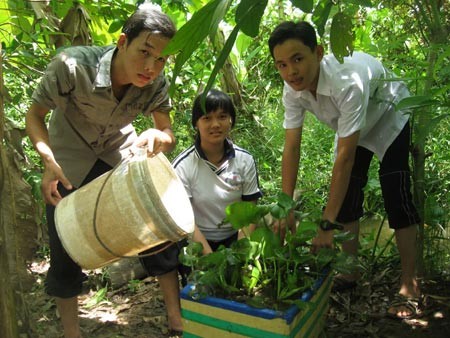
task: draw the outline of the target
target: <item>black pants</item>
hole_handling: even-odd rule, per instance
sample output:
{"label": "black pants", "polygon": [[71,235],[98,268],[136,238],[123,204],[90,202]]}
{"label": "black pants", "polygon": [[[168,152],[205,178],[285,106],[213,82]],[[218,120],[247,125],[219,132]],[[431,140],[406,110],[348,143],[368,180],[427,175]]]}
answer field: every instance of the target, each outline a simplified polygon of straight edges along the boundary
{"label": "black pants", "polygon": [[[387,150],[380,164],[379,173],[380,182],[384,203],[384,207],[388,216],[389,226],[394,229],[404,228],[419,223],[420,219],[412,200],[409,161],[409,151],[410,129],[409,123],[407,123],[401,132]],[[364,187],[367,183],[369,166],[374,154],[369,150],[359,145],[356,150],[355,161],[352,170],[349,186],[344,201],[337,218],[337,222],[348,223],[357,220],[363,216]]]}
{"label": "black pants", "polygon": [[[55,206],[51,205],[46,205],[46,212],[48,228],[50,251],[50,267],[48,271],[45,283],[45,288],[48,295],[61,298],[71,298],[80,294],[82,290],[82,283],[85,277],[80,266],[75,262],[71,258],[64,249],[57,233],[54,216],[55,212]],[[80,186],[81,187],[106,172],[113,168],[101,160],[98,159]],[[68,195],[76,190],[76,188],[70,190],[65,189],[63,185],[59,182],[58,190],[63,197]]]}

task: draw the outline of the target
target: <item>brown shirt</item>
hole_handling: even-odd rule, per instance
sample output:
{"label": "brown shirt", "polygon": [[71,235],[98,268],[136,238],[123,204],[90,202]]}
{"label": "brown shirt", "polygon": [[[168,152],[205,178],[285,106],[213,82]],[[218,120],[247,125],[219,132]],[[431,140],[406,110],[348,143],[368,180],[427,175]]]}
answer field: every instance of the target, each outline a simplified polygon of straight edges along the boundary
{"label": "brown shirt", "polygon": [[130,86],[121,100],[117,100],[112,91],[110,71],[111,61],[115,50],[114,46],[101,47],[81,46],[66,48],[52,60],[34,93],[32,97],[34,101],[53,110],[49,122],[49,131],[50,143],[57,162],[61,165],[65,174],[74,186],[78,187],[84,179],[96,161],[100,159],[113,166],[128,154],[127,149],[137,137],[135,130],[131,124],[140,112],[149,117],[154,111],[170,113],[171,105],[168,93],[168,82],[162,74],[150,84],[142,88]]}

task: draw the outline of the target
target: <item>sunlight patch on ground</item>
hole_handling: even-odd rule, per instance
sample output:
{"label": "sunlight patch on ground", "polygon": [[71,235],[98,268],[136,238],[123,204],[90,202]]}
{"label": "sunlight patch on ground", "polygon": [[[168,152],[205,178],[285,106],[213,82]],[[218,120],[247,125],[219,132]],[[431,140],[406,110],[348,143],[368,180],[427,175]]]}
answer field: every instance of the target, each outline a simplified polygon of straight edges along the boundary
{"label": "sunlight patch on ground", "polygon": [[435,312],[433,316],[434,318],[438,319],[442,319],[444,318],[444,314],[442,312],[438,311],[439,312]]}

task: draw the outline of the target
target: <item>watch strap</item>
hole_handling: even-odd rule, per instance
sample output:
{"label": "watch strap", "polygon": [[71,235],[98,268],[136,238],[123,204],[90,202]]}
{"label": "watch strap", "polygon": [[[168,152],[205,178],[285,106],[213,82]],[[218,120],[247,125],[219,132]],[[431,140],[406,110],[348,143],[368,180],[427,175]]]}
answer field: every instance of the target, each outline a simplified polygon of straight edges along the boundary
{"label": "watch strap", "polygon": [[343,225],[331,222],[328,220],[322,220],[319,222],[319,226],[323,231],[336,230],[334,229],[343,230]]}

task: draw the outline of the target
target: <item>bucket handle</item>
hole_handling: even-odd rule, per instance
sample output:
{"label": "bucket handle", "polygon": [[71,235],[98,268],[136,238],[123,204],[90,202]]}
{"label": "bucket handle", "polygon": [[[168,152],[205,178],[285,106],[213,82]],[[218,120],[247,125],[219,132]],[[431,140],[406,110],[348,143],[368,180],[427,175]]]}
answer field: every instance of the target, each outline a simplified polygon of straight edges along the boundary
{"label": "bucket handle", "polygon": [[134,157],[146,157],[146,146],[141,148],[130,149],[128,156],[124,157],[117,165],[110,170],[101,185],[97,196],[94,208],[93,221],[93,228],[95,236],[97,240],[101,245],[104,249],[114,256],[120,258],[142,258],[151,256],[159,253],[167,249],[172,245],[177,243],[168,241],[166,245],[159,249],[146,254],[138,255],[134,255],[128,256],[120,255],[112,251],[101,239],[98,232],[97,223],[97,212],[102,192],[106,184],[109,180],[111,176],[120,165],[125,162],[130,160]]}

